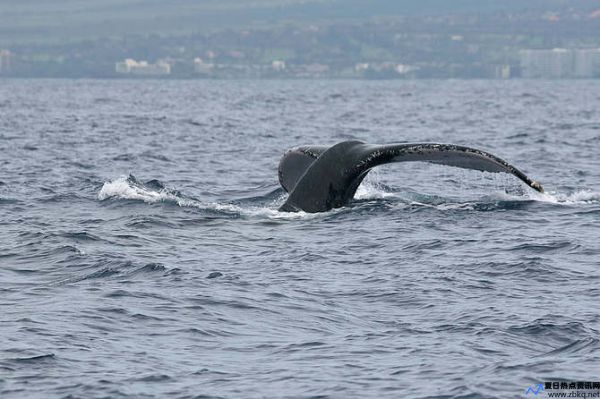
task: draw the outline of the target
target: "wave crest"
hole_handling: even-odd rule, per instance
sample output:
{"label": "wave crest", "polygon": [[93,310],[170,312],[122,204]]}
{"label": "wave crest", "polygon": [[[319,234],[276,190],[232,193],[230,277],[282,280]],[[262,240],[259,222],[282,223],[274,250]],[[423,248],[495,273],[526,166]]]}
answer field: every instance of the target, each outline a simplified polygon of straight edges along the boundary
{"label": "wave crest", "polygon": [[149,203],[153,203],[165,201],[177,202],[180,206],[185,200],[181,198],[169,189],[162,187],[157,191],[145,186],[131,175],[130,176],[122,176],[112,181],[104,183],[98,195],[98,199],[102,201],[111,198],[115,198],[136,200],[140,200]]}
{"label": "wave crest", "polygon": [[529,194],[532,200],[562,205],[576,205],[591,204],[600,202],[600,193],[589,190],[579,190],[566,194],[556,192],[540,193],[534,192]]}
{"label": "wave crest", "polygon": [[304,212],[290,213],[277,211],[282,198],[271,199],[270,195],[248,199],[249,203],[266,202],[252,205],[243,202],[239,204],[235,203],[202,202],[198,200],[184,197],[177,191],[166,188],[163,184],[155,180],[145,183],[141,183],[133,175],[118,178],[104,183],[98,195],[100,201],[111,199],[121,199],[142,201],[146,203],[156,203],[165,202],[175,204],[181,207],[193,207],[211,213],[215,212],[227,217],[265,217],[269,219],[290,219],[305,218],[311,215]]}

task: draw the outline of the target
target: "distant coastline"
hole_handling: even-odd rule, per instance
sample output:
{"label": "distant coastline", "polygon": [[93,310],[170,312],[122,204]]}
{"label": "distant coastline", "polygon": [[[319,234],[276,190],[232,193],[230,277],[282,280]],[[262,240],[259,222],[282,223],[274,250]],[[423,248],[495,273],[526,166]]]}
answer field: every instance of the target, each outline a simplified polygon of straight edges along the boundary
{"label": "distant coastline", "polygon": [[[6,17],[0,30],[0,77],[83,78],[155,77],[185,79],[199,78],[224,79],[256,78],[281,79],[431,79],[600,78],[600,7],[583,0],[562,1],[556,0],[509,0],[502,2],[464,0],[452,2],[432,0],[423,5],[410,1],[377,0],[372,3],[355,0],[346,0],[343,8],[336,0],[313,2],[289,1],[283,7],[270,0],[259,0],[250,3],[225,2],[217,8],[204,4],[183,1],[181,7],[173,8],[158,2],[148,2],[146,7],[134,7],[133,0],[124,0],[109,6],[93,0],[83,9],[74,10],[65,0],[33,6],[38,0],[32,0],[30,5],[0,6],[0,15]],[[64,12],[64,21],[57,23],[54,16]]]}

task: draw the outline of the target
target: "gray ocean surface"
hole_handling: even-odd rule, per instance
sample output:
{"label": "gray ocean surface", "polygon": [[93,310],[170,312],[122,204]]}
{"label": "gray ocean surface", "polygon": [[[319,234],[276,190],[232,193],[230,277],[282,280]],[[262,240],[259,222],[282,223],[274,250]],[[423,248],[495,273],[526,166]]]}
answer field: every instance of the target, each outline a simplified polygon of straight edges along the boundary
{"label": "gray ocean surface", "polygon": [[[600,81],[192,81],[0,80],[0,398],[258,398],[262,397],[525,398],[525,388],[547,380],[599,381],[600,377]],[[277,165],[285,149],[308,144],[333,144],[350,138],[373,143],[414,142],[446,142],[482,148],[496,154],[542,183],[548,193],[538,194],[513,177],[420,163],[389,164],[372,172],[348,207],[319,214],[277,212],[287,196],[277,182]]]}

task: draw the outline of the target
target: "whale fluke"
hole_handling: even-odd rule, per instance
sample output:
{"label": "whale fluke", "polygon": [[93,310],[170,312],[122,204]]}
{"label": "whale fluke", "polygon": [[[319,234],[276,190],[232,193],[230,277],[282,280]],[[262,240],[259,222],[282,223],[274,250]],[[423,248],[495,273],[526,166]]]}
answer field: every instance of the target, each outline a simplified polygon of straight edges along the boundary
{"label": "whale fluke", "polygon": [[359,141],[345,141],[331,147],[317,146],[304,146],[293,149],[285,153],[280,162],[278,172],[280,184],[290,194],[287,200],[279,210],[288,212],[301,211],[312,213],[325,211],[343,206],[351,200],[363,179],[372,168],[386,163],[419,161],[489,172],[512,174],[537,191],[544,192],[541,185],[507,162],[483,150],[450,144],[421,143],[411,144],[371,145]]}

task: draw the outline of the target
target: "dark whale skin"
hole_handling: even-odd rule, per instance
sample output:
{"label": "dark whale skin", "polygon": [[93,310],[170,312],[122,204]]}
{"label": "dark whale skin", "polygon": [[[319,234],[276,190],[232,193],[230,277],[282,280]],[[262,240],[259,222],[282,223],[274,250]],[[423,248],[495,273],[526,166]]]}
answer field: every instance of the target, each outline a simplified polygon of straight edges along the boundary
{"label": "dark whale skin", "polygon": [[420,161],[488,172],[512,174],[538,192],[544,192],[541,185],[528,177],[518,169],[500,158],[483,150],[451,144],[424,143],[377,145],[366,144],[360,141],[345,141],[329,147],[319,146],[304,146],[293,149],[285,153],[280,162],[278,170],[280,184],[290,194],[285,203],[280,207],[280,211],[291,212],[303,211],[310,213],[323,212],[346,205],[353,197],[359,185],[372,168],[387,163]]}

